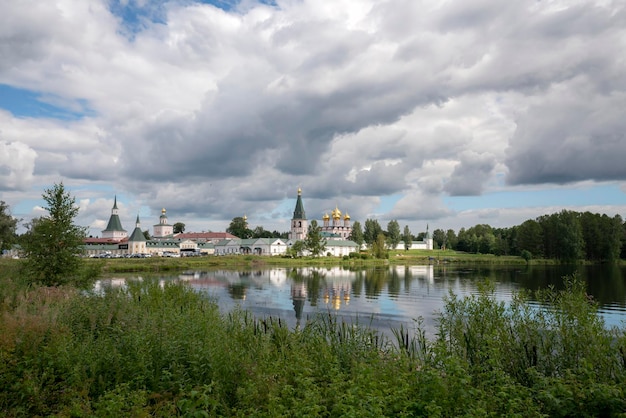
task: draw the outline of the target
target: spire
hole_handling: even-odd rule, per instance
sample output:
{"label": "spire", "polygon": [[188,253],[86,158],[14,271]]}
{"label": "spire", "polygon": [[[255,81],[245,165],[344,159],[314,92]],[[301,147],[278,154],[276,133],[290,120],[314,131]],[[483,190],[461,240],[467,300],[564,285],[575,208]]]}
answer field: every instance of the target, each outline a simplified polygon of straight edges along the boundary
{"label": "spire", "polygon": [[102,231],[104,236],[105,232],[108,236],[108,233],[121,232],[127,232],[123,228],[120,221],[118,213],[117,203],[116,196],[115,196],[113,208],[112,209],[110,218],[107,225],[106,229]]}
{"label": "spire", "polygon": [[302,189],[298,188],[298,195],[296,204],[294,212],[293,219],[300,219],[305,220],[306,218],[305,212],[302,201],[301,194],[301,190]]}
{"label": "spire", "polygon": [[136,222],[136,226],[131,235],[129,238],[129,241],[133,242],[146,241],[146,239],[142,231],[141,232],[139,216],[137,214]]}

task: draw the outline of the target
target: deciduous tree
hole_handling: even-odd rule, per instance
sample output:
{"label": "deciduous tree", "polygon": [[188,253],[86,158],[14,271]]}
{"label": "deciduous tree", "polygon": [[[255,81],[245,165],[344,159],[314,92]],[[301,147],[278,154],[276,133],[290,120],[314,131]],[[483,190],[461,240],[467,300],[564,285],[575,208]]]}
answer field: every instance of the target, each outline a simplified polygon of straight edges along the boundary
{"label": "deciduous tree", "polygon": [[185,224],[181,222],[176,222],[173,226],[173,233],[177,234],[179,233],[183,233],[185,230]]}
{"label": "deciduous tree", "polygon": [[8,205],[4,201],[0,201],[0,253],[6,249],[10,249],[16,238],[16,228],[18,219],[12,217],[10,213]]}
{"label": "deciduous tree", "polygon": [[360,222],[356,221],[355,221],[352,226],[352,230],[349,239],[353,241],[357,244],[358,244],[359,248],[360,249],[364,241],[364,236],[362,228]]}
{"label": "deciduous tree", "polygon": [[387,234],[386,238],[389,249],[395,249],[402,239],[401,232],[399,224],[397,220],[392,220],[388,222],[387,229]]}
{"label": "deciduous tree", "polygon": [[405,251],[407,251],[411,248],[412,242],[412,235],[408,225],[405,225],[404,230],[402,237],[404,244]]}
{"label": "deciduous tree", "polygon": [[316,220],[312,220],[309,225],[307,234],[304,241],[304,247],[310,252],[312,256],[316,257],[322,254],[326,249],[326,239],[322,237],[321,232],[321,227],[319,227]]}
{"label": "deciduous tree", "polygon": [[236,217],[232,219],[232,220],[229,226],[225,231],[239,238],[243,239],[252,238],[253,233],[248,227],[246,219],[243,217]]}

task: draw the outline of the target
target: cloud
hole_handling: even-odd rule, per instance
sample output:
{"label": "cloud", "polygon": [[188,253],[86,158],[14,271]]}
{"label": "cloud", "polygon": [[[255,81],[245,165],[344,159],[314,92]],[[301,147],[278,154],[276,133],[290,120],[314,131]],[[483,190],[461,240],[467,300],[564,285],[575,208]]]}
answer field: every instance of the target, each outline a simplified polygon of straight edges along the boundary
{"label": "cloud", "polygon": [[507,151],[506,162],[509,169],[507,180],[510,184],[570,183],[585,180],[605,181],[610,180],[622,181],[626,179],[626,167],[623,163],[626,157],[626,120],[621,110],[626,106],[626,94],[616,92],[609,95],[603,95],[589,90],[588,84],[583,79],[555,87],[541,103],[534,104],[518,122],[518,127]]}
{"label": "cloud", "polygon": [[23,143],[0,141],[0,189],[4,191],[27,188],[32,182],[35,163],[37,152]]}
{"label": "cloud", "polygon": [[452,174],[448,182],[444,185],[444,190],[453,196],[470,196],[482,194],[484,184],[490,177],[495,165],[496,161],[493,155],[487,153],[479,154],[472,151],[466,151],[460,155],[460,162],[456,165]]}
{"label": "cloud", "polygon": [[[626,8],[621,2],[501,2],[470,0],[464,2],[384,1],[283,1],[271,6],[251,1],[211,4],[189,1],[62,1],[53,2],[4,3],[0,23],[0,83],[28,91],[72,115],[72,119],[16,117],[0,111],[4,188],[16,190],[63,179],[77,185],[110,185],[94,192],[91,201],[119,191],[134,197],[128,206],[157,213],[163,205],[176,218],[213,227],[242,214],[282,223],[292,209],[285,209],[298,185],[307,191],[307,206],[320,213],[339,204],[357,219],[375,214],[381,201],[390,196],[398,199],[392,210],[379,216],[406,220],[449,219],[456,213],[442,196],[481,195],[509,185],[579,182],[624,181],[625,125],[620,110],[626,107],[626,67],[619,54],[625,48]],[[107,219],[111,208],[88,205],[94,219]],[[488,212],[504,218],[505,212]]]}

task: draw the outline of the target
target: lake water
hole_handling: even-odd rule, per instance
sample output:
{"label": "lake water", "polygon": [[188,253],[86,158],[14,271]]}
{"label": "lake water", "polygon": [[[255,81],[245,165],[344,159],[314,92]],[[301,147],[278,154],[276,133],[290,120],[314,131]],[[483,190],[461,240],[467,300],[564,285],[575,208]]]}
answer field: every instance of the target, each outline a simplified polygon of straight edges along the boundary
{"label": "lake water", "polygon": [[[401,326],[413,328],[416,319],[421,317],[427,334],[434,334],[437,313],[443,306],[443,299],[450,290],[461,297],[476,293],[479,282],[487,278],[495,283],[495,295],[498,300],[510,300],[512,293],[521,289],[537,290],[551,285],[562,289],[564,275],[577,274],[587,282],[588,292],[600,303],[600,312],[609,326],[626,326],[626,268],[617,266],[510,266],[420,265],[416,266],[394,266],[353,270],[341,267],[323,268],[279,268],[237,271],[222,270],[192,271],[158,278],[164,281],[172,280],[186,282],[196,290],[215,299],[224,313],[238,306],[253,313],[257,317],[279,317],[293,328],[320,313],[333,312],[346,322],[368,324],[385,332]],[[110,279],[99,281],[98,286],[122,284],[125,279]]]}

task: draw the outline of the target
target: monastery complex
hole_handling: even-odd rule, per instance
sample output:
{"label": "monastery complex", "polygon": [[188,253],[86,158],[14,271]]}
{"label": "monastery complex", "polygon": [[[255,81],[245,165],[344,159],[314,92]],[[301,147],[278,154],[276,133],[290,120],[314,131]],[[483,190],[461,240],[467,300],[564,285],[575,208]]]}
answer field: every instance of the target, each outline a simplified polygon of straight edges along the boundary
{"label": "monastery complex", "polygon": [[[195,232],[174,234],[173,225],[169,224],[165,208],[161,212],[158,223],[153,226],[152,239],[146,239],[141,229],[139,215],[136,219],[135,226],[130,235],[122,226],[119,216],[116,197],[106,228],[102,232],[102,238],[86,238],[85,249],[88,256],[103,256],[111,257],[132,256],[167,256],[178,257],[182,255],[223,255],[248,254],[272,256],[285,254],[294,242],[305,239],[309,225],[304,208],[301,188],[299,190],[287,240],[276,238],[262,238],[242,239],[226,232]],[[321,232],[326,241],[326,254],[341,257],[350,253],[359,251],[358,245],[348,239],[352,232],[351,219],[347,212],[343,214],[337,206],[330,214],[326,213],[322,216]],[[414,242],[411,248],[432,249],[432,240],[428,235],[426,240]]]}

